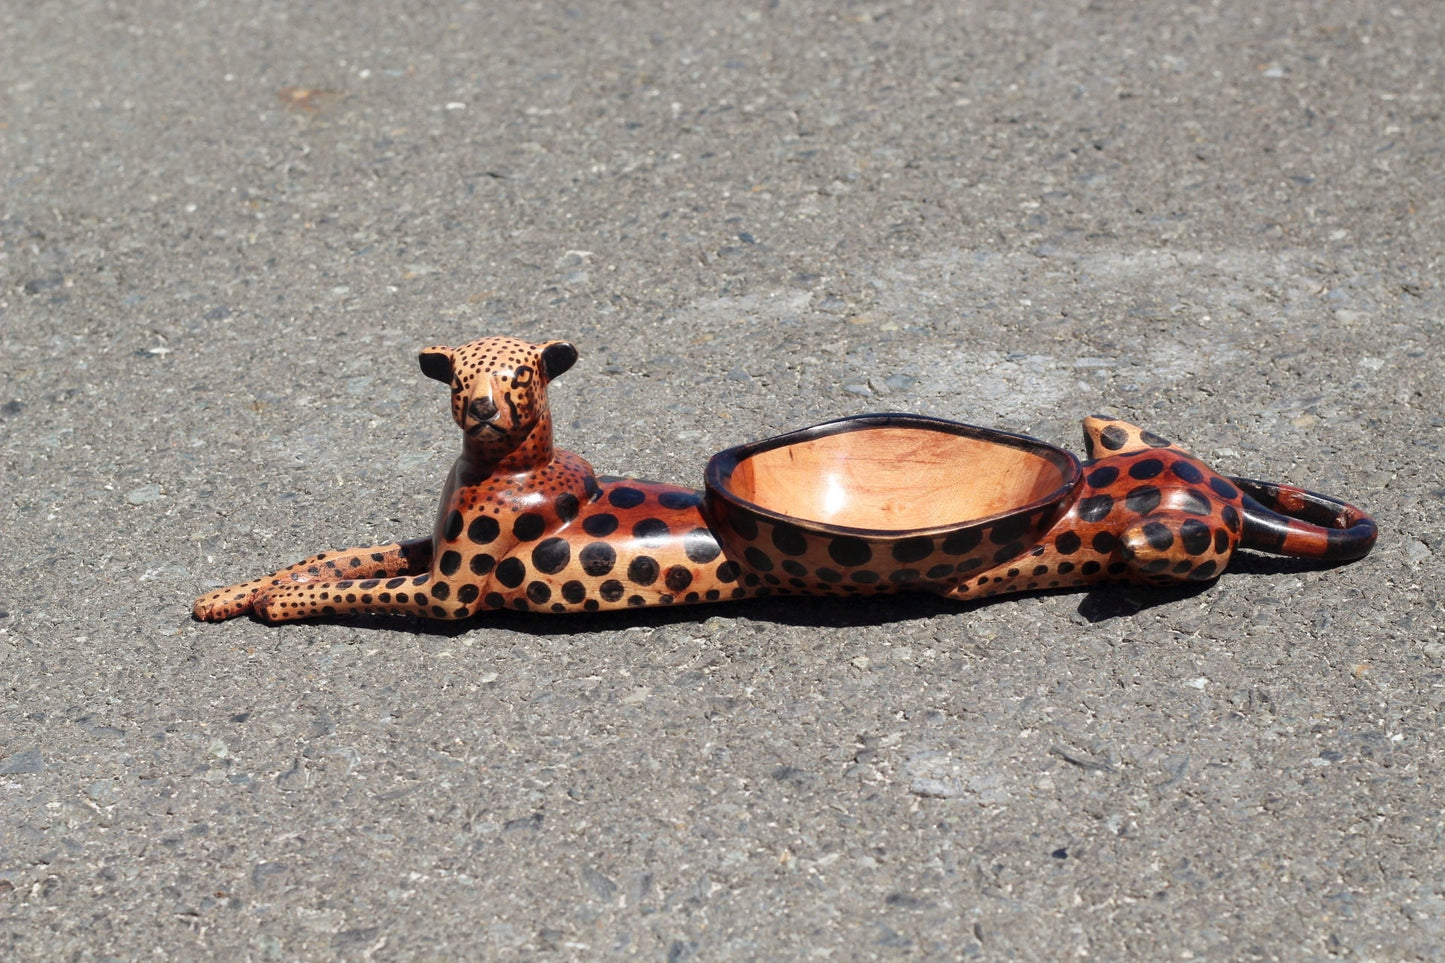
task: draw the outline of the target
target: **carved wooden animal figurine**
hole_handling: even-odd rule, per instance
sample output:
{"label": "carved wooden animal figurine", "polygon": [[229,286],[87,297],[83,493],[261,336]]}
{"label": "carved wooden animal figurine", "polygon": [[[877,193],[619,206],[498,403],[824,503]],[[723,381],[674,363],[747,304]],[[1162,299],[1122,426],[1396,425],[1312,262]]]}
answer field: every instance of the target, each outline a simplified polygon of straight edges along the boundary
{"label": "carved wooden animal figurine", "polygon": [[538,344],[491,336],[458,348],[432,347],[420,353],[422,372],[451,386],[451,414],[464,435],[462,448],[445,485],[431,537],[317,555],[261,578],[205,594],[193,605],[196,618],[217,621],[248,613],[266,621],[378,613],[458,620],[489,610],[568,612],[728,600],[773,594],[863,595],[921,589],[961,599],[1114,580],[1148,583],[1203,581],[1219,576],[1237,547],[1319,559],[1350,559],[1367,554],[1375,539],[1374,521],[1353,506],[1300,489],[1220,476],[1167,440],[1115,419],[1085,419],[1089,463],[1035,439],[913,415],[864,415],[720,452],[707,466],[707,492],[634,480],[597,478],[587,461],[554,447],[545,387],[576,362],[576,348],[562,340]]}

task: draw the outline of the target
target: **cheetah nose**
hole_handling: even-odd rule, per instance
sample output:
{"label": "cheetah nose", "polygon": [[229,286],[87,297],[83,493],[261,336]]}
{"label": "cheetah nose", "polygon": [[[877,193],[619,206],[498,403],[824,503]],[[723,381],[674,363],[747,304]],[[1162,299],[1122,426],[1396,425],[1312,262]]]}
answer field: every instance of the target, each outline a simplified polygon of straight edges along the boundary
{"label": "cheetah nose", "polygon": [[468,406],[468,412],[472,418],[479,422],[488,422],[498,414],[498,408],[490,398],[474,398]]}

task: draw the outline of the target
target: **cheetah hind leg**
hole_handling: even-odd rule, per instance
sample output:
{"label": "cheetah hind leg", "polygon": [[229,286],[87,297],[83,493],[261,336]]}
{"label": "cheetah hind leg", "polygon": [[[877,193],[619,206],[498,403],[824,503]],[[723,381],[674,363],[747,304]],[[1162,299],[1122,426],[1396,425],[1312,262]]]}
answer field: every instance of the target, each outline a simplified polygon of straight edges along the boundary
{"label": "cheetah hind leg", "polygon": [[1213,529],[1200,518],[1181,512],[1163,511],[1144,516],[1121,533],[1121,553],[1128,566],[1133,581],[1148,584],[1208,581],[1218,577],[1227,565],[1238,542],[1238,536],[1224,528]]}
{"label": "cheetah hind leg", "polygon": [[198,598],[193,606],[194,618],[204,621],[222,621],[250,612],[258,598],[271,588],[316,582],[417,575],[429,571],[432,558],[432,538],[421,538],[402,542],[319,554],[257,579],[215,590]]}

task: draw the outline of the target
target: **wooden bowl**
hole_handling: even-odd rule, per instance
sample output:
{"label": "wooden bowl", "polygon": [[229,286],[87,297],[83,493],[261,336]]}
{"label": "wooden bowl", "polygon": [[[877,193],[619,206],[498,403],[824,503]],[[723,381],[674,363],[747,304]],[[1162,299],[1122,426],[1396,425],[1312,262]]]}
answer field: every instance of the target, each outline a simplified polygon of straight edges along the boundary
{"label": "wooden bowl", "polygon": [[736,563],[744,584],[766,584],[786,593],[867,594],[913,589],[946,592],[974,572],[1024,555],[1065,511],[1082,471],[1074,455],[1036,439],[944,420],[904,414],[874,414],[841,419],[717,453],[707,464],[704,510],[728,557]]}

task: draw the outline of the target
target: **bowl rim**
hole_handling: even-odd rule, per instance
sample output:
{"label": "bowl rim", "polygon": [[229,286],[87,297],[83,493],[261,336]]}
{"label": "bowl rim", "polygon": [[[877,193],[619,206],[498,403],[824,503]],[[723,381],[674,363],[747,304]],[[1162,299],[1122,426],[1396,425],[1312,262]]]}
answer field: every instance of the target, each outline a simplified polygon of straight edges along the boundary
{"label": "bowl rim", "polygon": [[[1072,452],[1033,437],[930,416],[890,412],[843,417],[721,451],[710,457],[705,470],[705,495],[742,507],[775,524],[779,522],[822,534],[877,539],[898,539],[943,535],[964,528],[987,527],[1009,517],[1033,513],[1058,502],[1056,518],[1066,510],[1063,504],[1082,478],[1082,464]],[[1046,495],[1018,507],[963,522],[913,529],[889,529],[846,526],[781,514],[739,496],[725,486],[736,467],[747,458],[782,447],[859,430],[891,427],[915,428],[977,439],[1027,451],[1045,459],[1061,471],[1063,482]]]}

